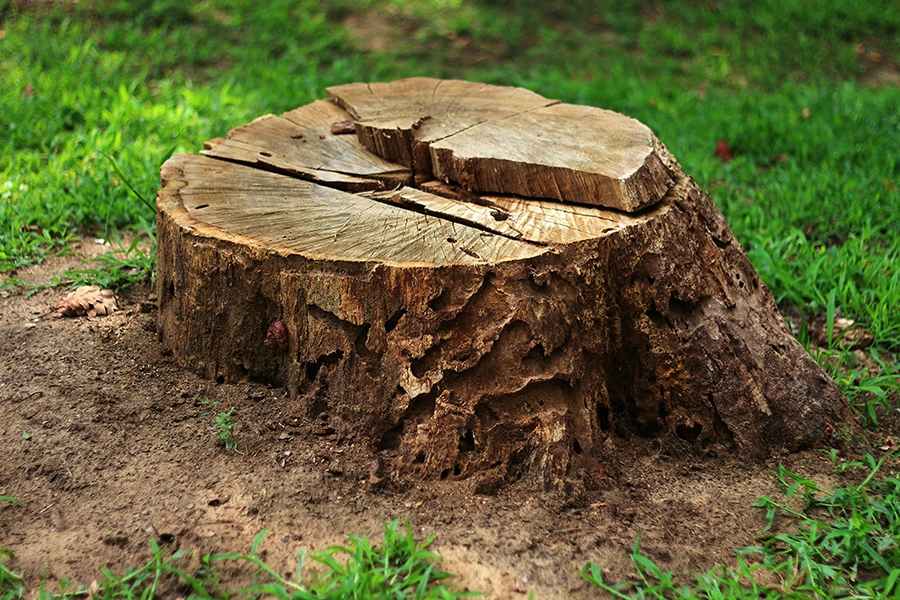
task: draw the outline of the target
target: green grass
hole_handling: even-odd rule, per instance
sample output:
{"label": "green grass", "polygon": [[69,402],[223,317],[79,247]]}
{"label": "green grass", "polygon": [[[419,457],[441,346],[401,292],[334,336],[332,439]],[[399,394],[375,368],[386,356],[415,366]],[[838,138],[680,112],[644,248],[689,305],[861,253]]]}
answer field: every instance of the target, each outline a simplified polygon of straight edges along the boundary
{"label": "green grass", "polygon": [[[207,600],[221,599],[248,600],[265,597],[287,600],[328,600],[381,598],[386,599],[446,600],[481,595],[476,592],[460,591],[445,583],[452,575],[435,568],[440,557],[427,549],[434,537],[418,543],[408,521],[401,530],[399,520],[384,524],[384,539],[381,545],[374,545],[365,537],[347,536],[347,545],[331,547],[307,556],[305,549],[299,554],[293,578],[285,578],[259,556],[259,548],[268,532],[264,531],[257,536],[248,553],[228,553],[203,556],[199,571],[188,573],[183,566],[188,556],[183,549],[170,553],[154,540],[150,540],[151,557],[149,561],[120,575],[105,567],[90,590],[72,584],[71,580],[61,580],[58,593],[48,592],[46,582],[41,583],[38,597],[42,600],[61,600],[90,593],[93,598],[104,600],[152,600],[165,588],[191,598]],[[252,583],[240,589],[229,590],[220,582],[219,567],[225,564],[243,563],[254,572]],[[8,597],[17,600],[23,596],[20,589],[19,595]],[[316,566],[307,566],[307,558]]]}
{"label": "green grass", "polygon": [[[869,454],[860,461],[839,465],[839,469],[860,468],[869,471],[860,484],[826,492],[811,481],[780,466],[777,475],[785,498],[776,501],[766,496],[753,505],[766,510],[767,525],[756,546],[738,549],[736,567],[719,565],[706,572],[695,575],[689,584],[677,584],[673,572],[663,570],[641,553],[639,536],[630,557],[639,579],[612,584],[604,582],[602,569],[594,563],[585,564],[581,576],[611,596],[621,598],[690,599],[740,598],[767,599],[897,598],[900,592],[900,481],[893,475],[880,480],[875,477],[892,453],[877,461]],[[789,521],[791,526],[785,533],[772,531],[783,521]]]}

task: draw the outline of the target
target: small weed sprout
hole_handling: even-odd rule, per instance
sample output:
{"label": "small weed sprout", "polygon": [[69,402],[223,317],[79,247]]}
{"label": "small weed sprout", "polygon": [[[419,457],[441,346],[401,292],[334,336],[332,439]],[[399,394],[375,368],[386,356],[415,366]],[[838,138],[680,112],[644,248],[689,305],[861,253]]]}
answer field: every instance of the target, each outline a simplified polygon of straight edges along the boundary
{"label": "small weed sprout", "polygon": [[217,413],[212,426],[214,432],[218,435],[220,440],[224,445],[226,451],[234,451],[240,453],[237,449],[237,444],[234,432],[235,423],[232,419],[232,415],[236,407],[231,407],[229,410]]}
{"label": "small weed sprout", "polygon": [[[227,411],[222,411],[215,413],[211,429],[218,437],[221,444],[225,447],[226,451],[233,451],[239,454],[241,453],[237,448],[237,441],[234,431],[236,424],[232,417],[236,407],[232,407]],[[219,401],[211,401],[207,396],[197,404],[204,406],[213,407],[218,405]],[[214,411],[205,411],[202,416],[212,415]]]}

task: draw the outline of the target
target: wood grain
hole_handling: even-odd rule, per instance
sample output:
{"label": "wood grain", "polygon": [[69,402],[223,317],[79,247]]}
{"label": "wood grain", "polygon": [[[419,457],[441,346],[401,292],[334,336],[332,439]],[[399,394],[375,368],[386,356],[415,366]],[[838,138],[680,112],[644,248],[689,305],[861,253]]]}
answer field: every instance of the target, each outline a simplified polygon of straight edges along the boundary
{"label": "wood grain", "polygon": [[376,154],[409,166],[421,177],[455,183],[472,192],[500,193],[603,206],[629,212],[639,211],[660,201],[681,168],[647,126],[618,113],[597,108],[558,103],[526,90],[455,81],[417,78],[382,84],[351,84],[329,88],[327,93],[354,116],[361,143]]}

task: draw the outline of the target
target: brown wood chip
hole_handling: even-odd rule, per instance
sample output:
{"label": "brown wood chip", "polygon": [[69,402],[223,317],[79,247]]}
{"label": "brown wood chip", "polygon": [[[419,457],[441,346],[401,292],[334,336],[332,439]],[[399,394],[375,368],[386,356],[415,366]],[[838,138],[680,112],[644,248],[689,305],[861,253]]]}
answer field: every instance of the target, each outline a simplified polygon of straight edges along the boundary
{"label": "brown wood chip", "polygon": [[331,124],[331,133],[335,135],[348,134],[353,134],[356,132],[354,122],[348,120],[346,121],[335,122]]}

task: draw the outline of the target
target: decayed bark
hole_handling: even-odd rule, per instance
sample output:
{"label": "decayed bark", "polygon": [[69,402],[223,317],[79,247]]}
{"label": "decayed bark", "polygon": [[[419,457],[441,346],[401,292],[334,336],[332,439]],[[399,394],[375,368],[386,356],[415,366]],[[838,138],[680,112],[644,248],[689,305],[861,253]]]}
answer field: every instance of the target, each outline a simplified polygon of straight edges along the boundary
{"label": "decayed bark", "polygon": [[[232,381],[250,376],[286,386],[294,400],[287,419],[314,420],[341,434],[368,440],[385,465],[372,476],[477,478],[483,491],[526,470],[555,483],[594,477],[615,460],[616,448],[634,437],[658,437],[673,448],[735,447],[751,455],[855,440],[860,432],[836,387],[788,332],[770,296],[715,207],[659,145],[650,152],[664,167],[647,170],[645,190],[666,189],[661,198],[635,214],[582,205],[470,191],[454,183],[432,180],[369,153],[351,136],[331,134],[330,123],[356,119],[333,104],[326,118],[298,124],[271,116],[236,131],[201,156],[179,155],[164,164],[158,202],[160,336],[181,361],[209,377]],[[350,168],[335,155],[318,162],[290,145],[297,128],[330,149],[352,142]],[[430,114],[418,108],[403,121],[401,97],[392,105],[399,131],[416,132],[415,121]],[[364,141],[368,126],[355,123]]]}

